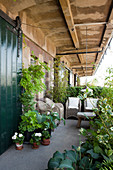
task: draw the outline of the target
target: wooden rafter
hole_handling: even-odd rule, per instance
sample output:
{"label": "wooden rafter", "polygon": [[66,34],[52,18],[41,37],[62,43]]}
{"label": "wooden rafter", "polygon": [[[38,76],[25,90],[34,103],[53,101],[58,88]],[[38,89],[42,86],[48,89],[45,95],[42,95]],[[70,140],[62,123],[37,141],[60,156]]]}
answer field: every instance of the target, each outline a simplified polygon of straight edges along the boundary
{"label": "wooden rafter", "polygon": [[[75,27],[74,29],[74,23],[72,14],[71,9],[70,3],[69,0],[59,0],[60,4],[66,20],[70,33],[74,44],[76,48],[79,48],[79,42],[77,32]],[[79,56],[81,64],[83,62],[83,58],[81,54]]]}

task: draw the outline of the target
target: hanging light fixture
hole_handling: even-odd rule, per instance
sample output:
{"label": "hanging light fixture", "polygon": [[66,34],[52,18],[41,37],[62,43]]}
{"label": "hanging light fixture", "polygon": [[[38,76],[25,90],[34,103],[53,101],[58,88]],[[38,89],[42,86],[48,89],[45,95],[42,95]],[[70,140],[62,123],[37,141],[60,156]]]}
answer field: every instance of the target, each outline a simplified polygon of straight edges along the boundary
{"label": "hanging light fixture", "polygon": [[86,80],[86,84],[85,88],[80,91],[82,92],[86,92],[86,90],[89,92],[93,92],[93,90],[88,87],[87,86],[87,25],[86,27],[86,74],[85,72]]}

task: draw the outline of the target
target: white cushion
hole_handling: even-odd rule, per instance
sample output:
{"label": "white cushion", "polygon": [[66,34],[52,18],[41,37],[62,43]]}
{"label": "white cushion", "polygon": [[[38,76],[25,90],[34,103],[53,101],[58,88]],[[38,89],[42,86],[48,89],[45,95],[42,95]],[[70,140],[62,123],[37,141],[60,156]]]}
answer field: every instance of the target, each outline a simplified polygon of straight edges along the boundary
{"label": "white cushion", "polygon": [[79,101],[81,99],[73,97],[69,97],[68,99],[69,105],[68,103],[68,108],[74,108],[78,109]]}
{"label": "white cushion", "polygon": [[85,107],[86,110],[89,110],[93,111],[93,107]]}
{"label": "white cushion", "polygon": [[92,112],[78,112],[77,114],[78,118],[80,116],[84,116],[85,118],[85,116],[89,117],[93,117],[97,115],[96,114]]}
{"label": "white cushion", "polygon": [[98,99],[91,98],[87,98],[87,102],[85,103],[87,103],[87,107],[91,109],[96,108],[97,107],[97,103]]}

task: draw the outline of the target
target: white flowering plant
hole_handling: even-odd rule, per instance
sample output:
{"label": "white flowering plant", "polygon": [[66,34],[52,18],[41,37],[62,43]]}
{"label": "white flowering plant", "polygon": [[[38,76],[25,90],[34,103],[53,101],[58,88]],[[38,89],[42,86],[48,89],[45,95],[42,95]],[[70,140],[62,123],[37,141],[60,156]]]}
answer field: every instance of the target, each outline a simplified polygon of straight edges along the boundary
{"label": "white flowering plant", "polygon": [[15,132],[15,133],[12,137],[13,142],[16,143],[23,144],[24,140],[24,138],[25,138],[23,134]]}
{"label": "white flowering plant", "polygon": [[38,145],[40,145],[42,134],[40,133],[33,133],[31,136],[30,142],[31,144],[36,143]]}

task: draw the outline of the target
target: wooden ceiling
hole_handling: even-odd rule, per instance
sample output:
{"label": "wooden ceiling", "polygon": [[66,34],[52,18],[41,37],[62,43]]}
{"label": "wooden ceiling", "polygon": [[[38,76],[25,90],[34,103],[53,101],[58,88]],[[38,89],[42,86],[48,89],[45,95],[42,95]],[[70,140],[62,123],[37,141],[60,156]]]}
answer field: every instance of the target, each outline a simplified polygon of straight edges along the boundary
{"label": "wooden ceiling", "polygon": [[[33,25],[40,27],[46,36],[50,38],[54,43],[56,47],[57,55],[65,56],[70,64],[72,70],[80,76],[86,76],[86,61],[87,63],[87,75],[91,75],[95,72],[95,68],[98,64],[104,51],[108,41],[111,36],[112,31],[113,27],[112,22],[113,24],[113,0],[16,0],[16,3],[12,2],[14,0],[0,0],[6,7],[13,12],[17,11],[20,12],[25,12],[32,22]],[[87,50],[87,55],[86,53]]]}

